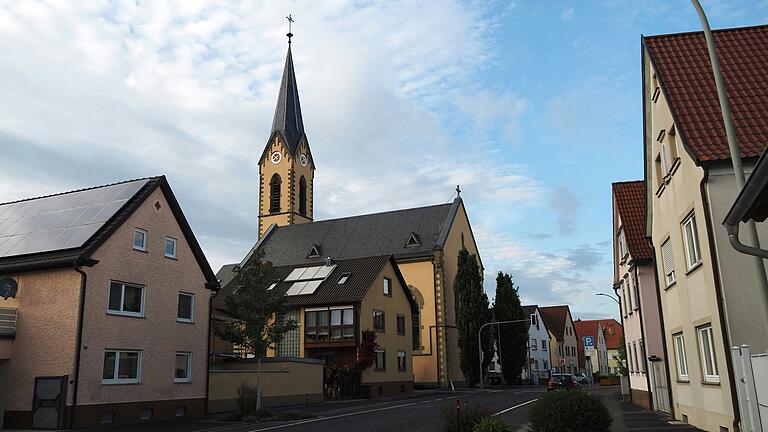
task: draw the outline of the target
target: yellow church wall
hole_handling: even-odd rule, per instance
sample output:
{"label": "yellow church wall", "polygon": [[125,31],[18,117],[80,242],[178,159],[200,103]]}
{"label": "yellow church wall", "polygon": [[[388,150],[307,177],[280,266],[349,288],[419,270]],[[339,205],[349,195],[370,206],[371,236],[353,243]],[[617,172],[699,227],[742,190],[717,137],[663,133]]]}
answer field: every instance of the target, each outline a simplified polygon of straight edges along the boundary
{"label": "yellow church wall", "polygon": [[[302,140],[297,151],[297,159],[291,159],[294,171],[293,188],[291,195],[292,209],[296,213],[293,217],[293,223],[303,223],[310,222],[313,218],[313,195],[314,167],[311,160],[308,146],[306,140]],[[304,175],[307,185],[306,218],[299,213],[300,205],[299,197],[300,183],[300,179]],[[307,166],[302,166],[298,158],[301,153],[307,155],[308,161]]]}
{"label": "yellow church wall", "polygon": [[415,297],[420,309],[420,339],[422,348],[420,352],[414,352],[413,359],[413,369],[415,383],[438,383],[436,348],[436,331],[432,326],[436,325],[435,305],[434,267],[431,259],[421,261],[401,262],[397,265]]}

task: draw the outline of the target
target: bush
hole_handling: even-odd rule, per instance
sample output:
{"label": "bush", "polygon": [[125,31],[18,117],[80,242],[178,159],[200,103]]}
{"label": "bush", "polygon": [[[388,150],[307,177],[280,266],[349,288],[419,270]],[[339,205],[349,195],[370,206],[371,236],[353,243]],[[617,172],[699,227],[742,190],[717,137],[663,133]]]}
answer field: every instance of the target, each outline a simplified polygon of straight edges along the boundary
{"label": "bush", "polygon": [[243,416],[247,415],[256,410],[257,402],[257,389],[242,383],[237,391],[237,404],[238,412]]}
{"label": "bush", "polygon": [[579,432],[609,432],[612,421],[612,417],[605,406],[598,397],[579,390],[571,390],[569,391],[557,391],[546,394],[533,404],[529,412],[529,418],[532,430],[538,432],[562,431]]}
{"label": "bush", "polygon": [[[472,431],[474,426],[481,421],[484,417],[488,417],[491,414],[487,408],[475,402],[461,404],[460,409],[460,431]],[[441,432],[456,432],[456,407],[453,403],[446,406],[443,410],[439,419],[438,430]]]}
{"label": "bush", "polygon": [[300,411],[288,411],[286,412],[279,413],[270,420],[277,421],[291,421],[307,419],[316,417],[312,413]]}
{"label": "bush", "polygon": [[472,430],[472,432],[510,432],[511,430],[509,425],[505,421],[498,417],[493,417],[489,416],[483,418],[476,424]]}

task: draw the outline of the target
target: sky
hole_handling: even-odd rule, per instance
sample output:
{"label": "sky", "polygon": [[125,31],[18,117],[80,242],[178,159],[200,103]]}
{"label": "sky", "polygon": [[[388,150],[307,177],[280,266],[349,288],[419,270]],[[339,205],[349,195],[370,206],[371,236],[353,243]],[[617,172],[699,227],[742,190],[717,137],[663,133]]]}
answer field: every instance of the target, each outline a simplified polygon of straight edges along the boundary
{"label": "sky", "polygon": [[[294,17],[293,53],[305,127],[316,165],[314,210],[316,220],[448,202],[459,183],[485,268],[485,289],[493,299],[497,271],[511,273],[525,304],[570,304],[574,318],[618,317],[615,302],[594,294],[613,292],[611,182],[642,178],[640,36],[699,30],[701,25],[689,0],[499,1],[242,1],[0,1],[0,202],[155,175],[166,175],[214,270],[240,260],[257,239],[258,159],[268,139],[286,50],[287,13]],[[768,23],[768,1],[701,0],[714,29]]]}

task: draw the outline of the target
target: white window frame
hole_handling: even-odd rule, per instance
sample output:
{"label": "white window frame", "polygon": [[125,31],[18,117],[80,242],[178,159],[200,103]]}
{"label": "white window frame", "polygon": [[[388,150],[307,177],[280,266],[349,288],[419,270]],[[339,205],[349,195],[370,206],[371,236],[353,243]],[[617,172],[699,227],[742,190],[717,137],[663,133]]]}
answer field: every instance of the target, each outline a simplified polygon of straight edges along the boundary
{"label": "white window frame", "polygon": [[[720,378],[715,355],[714,342],[714,337],[712,324],[696,328],[698,337],[703,380],[707,383],[720,383]],[[704,342],[705,336],[708,340],[709,354],[711,360],[711,364],[707,364]]]}
{"label": "white window frame", "polygon": [[[115,354],[114,374],[114,378],[108,379],[103,378],[104,371],[103,368],[103,362],[104,358],[102,358],[102,384],[112,385],[127,384],[137,384],[141,383],[141,374],[142,352],[141,350],[130,350],[108,349],[104,349],[104,357],[106,357],[107,353],[114,352]],[[118,379],[119,373],[120,354],[123,353],[138,353],[137,362],[136,379]]]}
{"label": "white window frame", "polygon": [[626,242],[626,238],[624,232],[623,227],[620,227],[617,235],[619,246],[619,257],[622,261],[628,254],[628,250]]}
{"label": "white window frame", "polygon": [[389,277],[384,277],[383,280],[383,292],[384,296],[391,297],[392,297],[393,293],[392,292],[392,281]]}
{"label": "white window frame", "polygon": [[669,151],[667,147],[667,143],[662,141],[660,144],[661,162],[662,164],[663,176],[666,176],[670,172],[672,165],[670,158]]}
{"label": "white window frame", "polygon": [[621,279],[620,283],[621,295],[621,307],[623,310],[623,315],[625,318],[628,317],[628,309],[629,311],[626,292],[625,285],[625,280]]}
{"label": "white window frame", "polygon": [[[111,315],[115,315],[135,317],[144,317],[145,315],[146,285],[128,283],[120,281],[110,280],[110,281],[107,287],[107,314]],[[139,313],[121,310],[124,308],[124,295],[126,286],[137,287],[142,288],[140,312]],[[112,283],[116,283],[121,284],[120,310],[116,310],[110,309],[109,302],[110,304],[111,287]]]}
{"label": "white window frame", "polygon": [[[179,292],[177,298],[177,322],[190,323],[194,323],[195,296],[193,293],[183,292]],[[180,302],[180,298],[183,296],[187,296],[191,297],[191,301],[190,318],[183,318],[178,316],[178,306]]]}
{"label": "white window frame", "polygon": [[[173,383],[188,383],[192,381],[192,352],[176,352],[174,358],[174,364]],[[178,378],[175,376],[176,366],[176,356],[186,356],[187,362],[187,369],[186,367],[187,376],[184,378]]]}
{"label": "white window frame", "polygon": [[[671,239],[667,238],[665,242],[661,244],[662,258],[662,264],[663,272],[665,275],[665,281],[667,288],[675,283],[676,283],[674,260],[672,249]],[[664,252],[665,248],[668,249],[669,263],[664,258]]]}
{"label": "white window frame", "polygon": [[[175,259],[177,258],[177,249],[178,243],[177,239],[176,239],[172,237],[166,236],[165,239],[163,252],[165,257]],[[168,243],[172,241],[173,247],[173,252],[172,254],[168,254],[167,249]]]}
{"label": "white window frame", "polygon": [[637,311],[640,308],[639,303],[639,296],[638,283],[637,279],[630,274],[628,281],[628,285],[630,285],[631,294],[632,296],[633,310]]}
{"label": "white window frame", "polygon": [[548,350],[547,345],[548,341],[547,341],[543,339],[541,341],[541,347],[542,351],[546,351]]}
{"label": "white window frame", "polygon": [[[406,359],[407,359],[405,351],[397,351],[397,362],[398,372],[403,372],[407,371],[407,363]],[[402,368],[400,368],[400,360],[402,357]]]}
{"label": "white window frame", "polygon": [[687,355],[685,349],[685,345],[684,336],[682,332],[673,335],[674,354],[675,354],[677,376],[679,381],[688,381],[690,380],[687,362]]}
{"label": "white window frame", "polygon": [[[689,270],[700,264],[702,260],[696,223],[695,213],[692,213],[684,219],[681,225],[685,252],[686,262]],[[687,233],[688,226],[691,226],[691,236],[693,240],[693,245],[689,244]],[[695,257],[695,261],[691,263],[691,253],[692,251]]]}
{"label": "white window frame", "polygon": [[531,342],[529,344],[529,348],[530,346],[531,350],[537,350],[538,348],[538,343],[536,339],[534,338],[530,338]]}
{"label": "white window frame", "polygon": [[[138,228],[134,228],[133,232],[132,245],[133,249],[138,251],[147,252],[148,234],[146,230]],[[143,233],[143,243],[141,246],[137,246],[136,241],[136,233]]]}

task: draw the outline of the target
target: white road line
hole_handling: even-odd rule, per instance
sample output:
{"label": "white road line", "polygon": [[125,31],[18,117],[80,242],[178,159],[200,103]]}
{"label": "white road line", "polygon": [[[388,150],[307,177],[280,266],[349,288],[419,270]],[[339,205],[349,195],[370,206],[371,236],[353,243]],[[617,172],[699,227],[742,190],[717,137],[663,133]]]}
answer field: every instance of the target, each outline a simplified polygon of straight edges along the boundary
{"label": "white road line", "polygon": [[527,405],[536,401],[538,399],[535,399],[528,401],[508,408],[493,414],[492,416],[497,416],[520,407]]}
{"label": "white road line", "polygon": [[294,423],[278,425],[264,428],[250,430],[249,432],[255,432],[272,430],[290,427],[298,425],[323,421],[363,414],[382,411],[399,408],[416,405],[416,403],[408,403],[399,405],[381,408],[360,411],[332,416],[326,417],[319,417],[317,418],[299,421]]}

